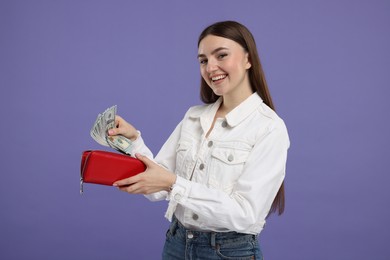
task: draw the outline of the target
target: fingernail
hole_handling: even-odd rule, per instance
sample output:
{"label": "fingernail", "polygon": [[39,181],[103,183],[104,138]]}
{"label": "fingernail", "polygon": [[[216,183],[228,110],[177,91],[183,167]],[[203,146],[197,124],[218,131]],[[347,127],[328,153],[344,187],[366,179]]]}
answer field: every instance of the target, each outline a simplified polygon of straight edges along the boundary
{"label": "fingernail", "polygon": [[108,130],[109,135],[113,134],[113,130]]}
{"label": "fingernail", "polygon": [[118,187],[118,184],[114,183],[113,185],[114,187]]}

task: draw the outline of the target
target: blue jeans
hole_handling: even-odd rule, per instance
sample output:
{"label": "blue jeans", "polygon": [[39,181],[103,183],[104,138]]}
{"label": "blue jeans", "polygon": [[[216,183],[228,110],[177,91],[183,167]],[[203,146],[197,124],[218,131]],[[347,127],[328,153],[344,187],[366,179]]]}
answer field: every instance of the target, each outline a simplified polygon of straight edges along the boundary
{"label": "blue jeans", "polygon": [[227,259],[244,260],[255,259],[264,260],[260,249],[258,239],[256,235],[238,233],[236,232],[203,232],[188,230],[175,218],[174,218],[166,235],[166,239],[163,251],[162,258],[164,260],[176,260],[219,259]]}

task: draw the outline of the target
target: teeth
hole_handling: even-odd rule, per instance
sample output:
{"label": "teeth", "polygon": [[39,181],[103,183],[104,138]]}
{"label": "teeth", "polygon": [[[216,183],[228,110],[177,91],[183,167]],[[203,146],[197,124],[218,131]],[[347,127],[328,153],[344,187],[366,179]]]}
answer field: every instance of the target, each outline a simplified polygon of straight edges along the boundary
{"label": "teeth", "polygon": [[214,81],[222,79],[226,77],[226,75],[220,75],[218,76],[210,78]]}

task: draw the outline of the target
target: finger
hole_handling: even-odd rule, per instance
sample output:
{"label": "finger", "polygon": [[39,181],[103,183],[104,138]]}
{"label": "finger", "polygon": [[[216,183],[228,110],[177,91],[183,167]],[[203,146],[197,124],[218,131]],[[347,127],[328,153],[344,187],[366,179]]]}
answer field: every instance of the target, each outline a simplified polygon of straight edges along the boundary
{"label": "finger", "polygon": [[138,183],[134,183],[134,184],[127,186],[122,186],[118,187],[119,190],[125,192],[133,194],[138,194],[142,193],[140,187],[140,185]]}
{"label": "finger", "polygon": [[118,115],[115,115],[115,127],[114,129],[110,129],[108,132],[109,135],[116,135],[120,134],[117,128],[121,127],[120,126],[123,122],[124,121],[122,117]]}
{"label": "finger", "polygon": [[154,162],[146,156],[142,155],[138,153],[135,154],[135,155],[137,159],[138,159],[144,163],[147,167],[148,168],[152,167],[157,164]]}
{"label": "finger", "polygon": [[122,123],[123,123],[124,119],[120,116],[119,115],[115,115],[115,125],[117,126]]}
{"label": "finger", "polygon": [[126,129],[123,128],[123,127],[119,127],[117,128],[113,128],[108,130],[108,134],[111,136],[118,135],[124,135],[122,134],[126,133]]}
{"label": "finger", "polygon": [[138,182],[138,176],[134,176],[132,177],[120,180],[117,181],[113,183],[113,186],[117,187],[128,186],[134,184]]}
{"label": "finger", "polygon": [[110,136],[117,135],[118,135],[118,133],[117,129],[110,129],[109,128],[108,133]]}

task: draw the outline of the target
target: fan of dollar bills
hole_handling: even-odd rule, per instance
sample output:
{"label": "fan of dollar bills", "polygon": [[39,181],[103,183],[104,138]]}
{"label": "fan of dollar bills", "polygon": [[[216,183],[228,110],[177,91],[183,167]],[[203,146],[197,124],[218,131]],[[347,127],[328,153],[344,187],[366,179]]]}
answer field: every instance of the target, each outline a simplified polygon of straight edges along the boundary
{"label": "fan of dollar bills", "polygon": [[124,153],[129,154],[131,149],[132,143],[129,139],[121,135],[111,136],[108,135],[108,130],[116,127],[115,122],[115,117],[117,109],[117,105],[115,105],[105,110],[102,114],[99,114],[90,132],[91,137],[98,143],[104,146],[110,147],[120,152]]}

